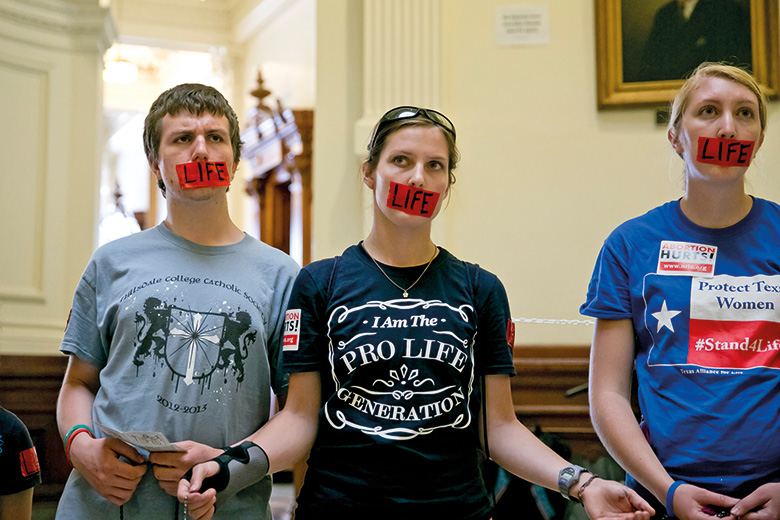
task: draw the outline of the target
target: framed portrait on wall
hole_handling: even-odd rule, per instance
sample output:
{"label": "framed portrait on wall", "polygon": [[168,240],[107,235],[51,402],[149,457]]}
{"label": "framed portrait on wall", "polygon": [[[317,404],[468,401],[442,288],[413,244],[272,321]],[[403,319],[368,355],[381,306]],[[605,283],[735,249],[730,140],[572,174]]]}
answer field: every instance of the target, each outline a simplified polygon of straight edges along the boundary
{"label": "framed portrait on wall", "polygon": [[771,99],[776,99],[780,90],[780,54],[778,50],[778,0],[595,0],[597,84],[597,103],[599,109],[627,108],[664,105],[672,99],[685,78],[703,61],[721,61],[746,68],[752,72]]}

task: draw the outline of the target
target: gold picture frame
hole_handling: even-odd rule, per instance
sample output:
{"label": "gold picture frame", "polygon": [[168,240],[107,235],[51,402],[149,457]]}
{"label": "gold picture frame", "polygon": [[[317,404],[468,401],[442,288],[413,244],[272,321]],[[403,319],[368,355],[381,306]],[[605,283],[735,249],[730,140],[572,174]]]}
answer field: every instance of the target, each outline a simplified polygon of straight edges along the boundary
{"label": "gold picture frame", "polygon": [[[682,80],[642,78],[625,82],[624,57],[631,46],[637,47],[637,39],[633,31],[623,37],[627,19],[647,16],[650,8],[659,9],[671,0],[595,0],[597,88],[597,105],[599,110],[644,107],[659,107],[668,103],[682,84]],[[780,54],[778,50],[778,0],[740,0],[749,8],[751,70],[770,99],[778,99],[780,86]],[[650,27],[654,14],[650,13],[650,20],[641,20],[645,28]],[[726,0],[698,0],[702,2],[714,2]],[[629,59],[630,63],[635,64],[637,59]],[[740,1],[730,0],[732,4]]]}

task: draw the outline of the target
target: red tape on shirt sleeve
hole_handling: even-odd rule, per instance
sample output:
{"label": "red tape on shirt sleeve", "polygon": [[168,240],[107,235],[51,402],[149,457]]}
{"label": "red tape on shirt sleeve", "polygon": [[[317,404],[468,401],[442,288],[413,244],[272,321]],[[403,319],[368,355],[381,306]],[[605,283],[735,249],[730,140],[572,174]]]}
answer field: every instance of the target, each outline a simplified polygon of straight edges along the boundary
{"label": "red tape on shirt sleeve", "polygon": [[440,196],[438,192],[427,191],[420,188],[416,188],[412,186],[391,182],[386,204],[389,208],[398,210],[408,214],[430,218],[432,218]]}
{"label": "red tape on shirt sleeve", "polygon": [[507,321],[507,342],[510,349],[513,349],[515,341],[515,324],[510,317]]}
{"label": "red tape on shirt sleeve", "polygon": [[230,175],[225,162],[214,162],[198,161],[196,162],[185,163],[176,165],[176,170],[178,177],[180,187],[184,189],[189,188],[228,186],[230,185]]}
{"label": "red tape on shirt sleeve", "polygon": [[22,475],[26,477],[40,473],[40,468],[37,453],[34,446],[19,453],[20,461],[20,467]]}
{"label": "red tape on shirt sleeve", "polygon": [[729,139],[715,138],[700,136],[698,140],[698,147],[696,160],[701,163],[725,166],[748,166],[752,159],[755,141],[745,141]]}

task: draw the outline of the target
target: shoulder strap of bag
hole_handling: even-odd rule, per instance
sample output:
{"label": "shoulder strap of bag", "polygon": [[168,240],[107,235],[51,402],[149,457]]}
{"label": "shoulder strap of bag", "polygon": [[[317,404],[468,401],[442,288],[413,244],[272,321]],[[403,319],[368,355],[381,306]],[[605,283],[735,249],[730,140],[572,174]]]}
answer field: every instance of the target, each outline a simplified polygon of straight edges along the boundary
{"label": "shoulder strap of bag", "polygon": [[334,286],[338,267],[340,262],[341,256],[337,256],[333,258],[333,263],[331,271],[328,282],[326,294],[326,304],[329,302],[332,296],[333,286]]}

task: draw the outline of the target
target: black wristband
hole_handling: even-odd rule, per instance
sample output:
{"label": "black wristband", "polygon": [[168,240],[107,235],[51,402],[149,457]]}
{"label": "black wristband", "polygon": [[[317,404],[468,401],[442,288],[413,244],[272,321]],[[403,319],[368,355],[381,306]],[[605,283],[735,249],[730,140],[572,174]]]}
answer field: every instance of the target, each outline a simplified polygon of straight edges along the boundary
{"label": "black wristband", "polygon": [[201,485],[199,492],[203,492],[208,489],[213,488],[218,492],[223,491],[228,485],[230,478],[228,462],[232,459],[227,450],[224,453],[211,460],[217,463],[219,467],[217,473],[204,479]]}
{"label": "black wristband", "polygon": [[[228,498],[245,488],[258,482],[269,473],[269,461],[267,455],[261,447],[251,441],[244,441],[240,445],[226,449],[223,453],[213,459],[218,465],[218,470],[216,474],[205,478],[199,490],[201,493],[208,489],[212,488],[217,491],[216,509]],[[190,480],[192,472],[188,471],[183,478]]]}

